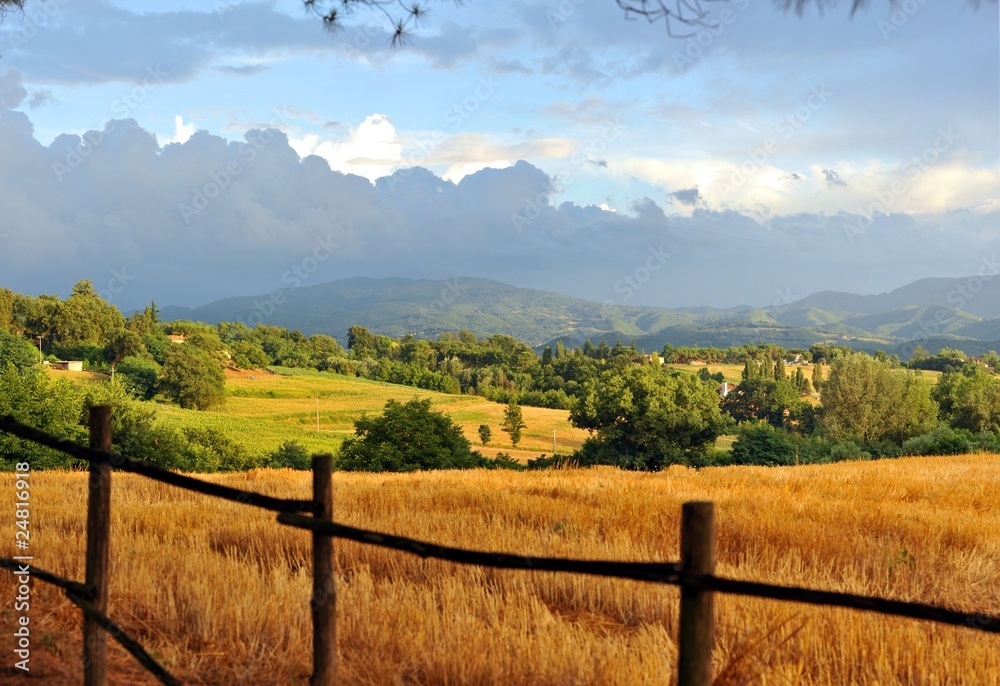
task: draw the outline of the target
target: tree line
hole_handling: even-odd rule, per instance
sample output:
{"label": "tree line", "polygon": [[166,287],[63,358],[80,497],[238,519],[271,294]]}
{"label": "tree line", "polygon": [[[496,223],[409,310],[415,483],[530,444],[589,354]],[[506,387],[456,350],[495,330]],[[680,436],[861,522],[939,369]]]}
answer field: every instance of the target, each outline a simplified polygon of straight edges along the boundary
{"label": "tree line", "polygon": [[[558,342],[539,353],[524,343],[503,334],[480,338],[467,331],[444,334],[434,341],[405,336],[395,339],[353,325],[344,350],[333,337],[262,325],[251,329],[240,323],[161,322],[155,302],[127,317],[99,296],[88,281],[80,281],[67,298],[22,296],[0,288],[0,413],[20,415],[69,438],[80,436],[86,407],[105,395],[121,408],[122,439],[137,451],[179,468],[235,468],[248,464],[305,465],[309,460],[301,448],[290,444],[265,459],[249,456],[224,435],[195,429],[179,433],[153,428],[151,406],[141,402],[157,398],[195,409],[210,408],[225,399],[225,367],[252,369],[274,366],[312,369],[454,393],[477,394],[508,405],[503,427],[516,446],[524,426],[520,404],[569,409],[572,424],[592,432],[582,449],[568,459],[580,464],[613,464],[627,468],[657,470],[672,464],[789,464],[908,454],[995,450],[1000,442],[1000,381],[994,375],[1000,360],[994,351],[975,361],[948,347],[933,355],[918,347],[907,364],[881,351],[872,356],[839,346],[822,345],[790,350],[764,343],[723,349],[667,346],[650,356],[630,345],[587,342],[571,350]],[[90,368],[109,371],[113,383],[81,389],[40,374],[38,357],[84,359]],[[721,375],[701,366],[697,374],[660,364],[668,362],[743,363],[741,381],[721,398]],[[359,440],[345,445],[345,456],[378,428],[367,419],[356,427]],[[387,452],[380,459],[344,461],[344,465],[397,465],[401,461]],[[731,452],[714,450],[716,439],[725,433],[738,436]],[[26,448],[10,438],[0,442],[0,455]],[[385,409],[392,416],[421,409],[401,404]],[[425,413],[415,423],[446,426]],[[919,371],[928,369],[943,372],[935,383]],[[479,435],[485,445],[490,439],[490,427],[482,426]],[[473,455],[461,464],[488,466]],[[553,464],[555,456],[536,464]]]}

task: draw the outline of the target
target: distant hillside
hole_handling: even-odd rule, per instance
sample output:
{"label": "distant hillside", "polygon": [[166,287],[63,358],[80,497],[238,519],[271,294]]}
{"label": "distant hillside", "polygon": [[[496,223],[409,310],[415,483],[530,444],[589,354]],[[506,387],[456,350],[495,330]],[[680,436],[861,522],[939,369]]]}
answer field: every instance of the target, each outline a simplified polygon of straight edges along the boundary
{"label": "distant hillside", "polygon": [[922,306],[910,306],[887,312],[845,318],[842,323],[879,335],[907,339],[926,337],[931,335],[954,334],[969,325],[980,321],[979,318],[955,309],[936,305],[924,305]]}
{"label": "distant hillside", "polygon": [[875,295],[859,295],[830,291],[823,291],[806,297],[793,303],[794,308],[815,308],[841,314],[876,314],[915,306],[934,305],[953,308],[980,317],[989,319],[1000,318],[1000,279],[993,276],[979,277],[974,276],[961,278],[925,278],[883,294]]}
{"label": "distant hillside", "polygon": [[[761,342],[790,347],[807,347],[815,343],[845,344],[858,349],[896,351],[908,358],[906,340],[919,339],[930,351],[935,344],[959,347],[971,353],[984,345],[993,350],[1000,335],[1000,281],[982,280],[976,297],[965,302],[976,313],[939,303],[910,299],[923,297],[953,300],[974,281],[967,279],[925,279],[883,295],[866,296],[829,292],[815,294],[786,307],[761,309],[744,306],[729,308],[691,307],[671,309],[606,305],[549,292],[521,288],[490,280],[464,277],[443,281],[358,277],[284,291],[276,297],[268,295],[225,299],[196,309],[167,307],[162,310],[164,320],[189,319],[207,322],[242,321],[252,326],[261,323],[295,329],[307,334],[326,333],[346,344],[347,328],[357,323],[379,334],[400,337],[408,333],[432,339],[443,333],[468,329],[480,337],[496,334],[510,335],[537,347],[561,341],[570,346],[582,345],[585,340],[634,343],[646,350],[660,350],[664,345],[728,347]],[[987,318],[982,314],[996,310],[999,315]]]}
{"label": "distant hillside", "polygon": [[252,325],[258,322],[299,330],[306,334],[325,333],[344,341],[351,325],[360,324],[378,333],[396,337],[411,333],[419,337],[435,337],[444,332],[468,329],[480,336],[505,333],[535,346],[562,335],[576,334],[585,337],[617,335],[630,339],[675,325],[692,323],[699,317],[665,309],[604,305],[549,292],[520,288],[490,280],[464,277],[443,281],[394,278],[378,279],[358,277],[283,292],[281,304],[273,304],[269,296],[230,298],[197,308],[165,307],[161,313],[165,320],[189,319],[211,323],[239,320]]}

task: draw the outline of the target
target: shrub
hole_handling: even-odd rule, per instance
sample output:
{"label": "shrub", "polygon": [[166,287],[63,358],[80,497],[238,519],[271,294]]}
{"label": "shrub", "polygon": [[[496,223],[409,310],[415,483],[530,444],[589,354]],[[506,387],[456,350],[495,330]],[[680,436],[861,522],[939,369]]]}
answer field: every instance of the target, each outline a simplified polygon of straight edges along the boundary
{"label": "shrub", "polygon": [[122,359],[118,364],[116,370],[116,378],[123,379],[127,387],[136,397],[146,400],[152,399],[156,395],[158,379],[161,369],[160,365],[152,359],[136,356],[129,356]]}
{"label": "shrub", "polygon": [[729,464],[738,465],[752,465],[769,466],[790,465],[796,463],[796,447],[793,439],[784,429],[777,429],[765,422],[741,425],[738,437],[732,448]]}
{"label": "shrub", "polygon": [[305,447],[295,441],[286,441],[275,451],[269,455],[267,462],[267,466],[274,468],[288,468],[300,470],[307,470],[312,468],[312,461],[310,455]]}
{"label": "shrub", "polygon": [[844,441],[832,445],[830,451],[830,461],[834,462],[872,459],[872,455],[866,451],[858,444],[852,441]]}
{"label": "shrub", "polygon": [[905,454],[914,455],[937,455],[960,454],[970,452],[978,443],[974,434],[964,429],[953,429],[945,424],[941,424],[931,432],[915,437],[904,442],[902,449]]}

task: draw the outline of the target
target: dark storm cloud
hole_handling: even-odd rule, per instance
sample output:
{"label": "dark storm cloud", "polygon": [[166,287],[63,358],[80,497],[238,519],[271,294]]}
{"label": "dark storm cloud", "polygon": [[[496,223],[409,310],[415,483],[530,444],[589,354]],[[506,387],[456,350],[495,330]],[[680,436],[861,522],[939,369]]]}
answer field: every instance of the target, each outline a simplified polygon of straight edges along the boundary
{"label": "dark storm cloud", "polygon": [[[0,284],[23,292],[66,292],[77,279],[89,278],[124,308],[150,301],[193,305],[232,295],[265,293],[286,286],[290,274],[320,248],[331,256],[308,273],[312,283],[355,275],[436,278],[473,275],[605,301],[620,301],[614,284],[653,261],[662,267],[627,302],[668,305],[770,303],[776,288],[803,294],[824,288],[859,291],[884,290],[923,276],[976,273],[979,257],[1000,249],[997,215],[965,213],[918,220],[902,214],[879,215],[863,223],[854,215],[800,214],[759,222],[739,213],[695,208],[690,217],[670,216],[649,198],[632,204],[627,214],[552,200],[557,189],[551,176],[523,160],[506,169],[484,169],[454,184],[421,167],[401,170],[376,182],[334,171],[320,157],[299,158],[282,132],[252,129],[238,142],[199,131],[183,144],[159,145],[155,137],[131,120],[112,120],[100,131],[58,136],[48,147],[35,140],[31,122],[23,112],[0,112],[0,234],[8,235],[0,246]],[[15,79],[6,78],[0,96],[11,103],[25,99]],[[679,191],[681,199],[696,200],[697,188]]]}

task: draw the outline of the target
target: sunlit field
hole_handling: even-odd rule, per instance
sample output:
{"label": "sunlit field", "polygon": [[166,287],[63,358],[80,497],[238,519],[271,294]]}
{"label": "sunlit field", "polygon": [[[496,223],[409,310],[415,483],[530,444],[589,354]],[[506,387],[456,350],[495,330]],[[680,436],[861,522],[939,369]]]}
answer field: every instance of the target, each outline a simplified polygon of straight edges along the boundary
{"label": "sunlit field", "polygon": [[[530,554],[625,560],[676,560],[682,502],[709,498],[717,504],[720,575],[920,601],[1000,615],[1000,455],[965,455],[784,468],[673,468],[658,474],[620,472],[612,468],[521,473],[477,471],[393,475],[335,474],[336,521],[458,546]],[[668,684],[675,665],[678,591],[666,586],[562,574],[488,571],[337,541],[339,673],[345,684]],[[110,614],[188,684],[305,684],[310,670],[310,534],[278,525],[273,514],[169,488],[128,475],[114,474]],[[755,599],[718,596],[715,684],[1000,684],[1000,636],[920,621]],[[85,474],[49,472],[31,475],[32,553],[38,566],[81,581],[84,573]],[[80,612],[51,587],[35,583],[31,607],[33,684],[80,683]],[[288,497],[309,498],[309,474],[265,470],[206,477],[213,481]],[[118,646],[113,646],[111,684],[153,683]],[[13,598],[13,576],[0,573],[0,594]],[[11,475],[1,476],[8,509],[14,500]],[[13,629],[10,602],[2,612],[5,633]],[[2,551],[12,555],[12,533]],[[0,683],[16,683],[8,670]]]}
{"label": "sunlit field", "polygon": [[[522,406],[522,413],[527,426],[516,449],[512,445],[508,435],[501,430],[505,406],[477,396],[446,394],[333,374],[297,370],[295,375],[280,375],[263,372],[228,372],[226,406],[205,412],[182,409],[174,405],[160,404],[157,414],[165,424],[180,427],[191,426],[217,428],[255,454],[271,453],[286,441],[297,441],[313,452],[335,452],[343,440],[354,433],[354,421],[363,413],[380,414],[389,398],[404,402],[414,397],[431,398],[434,409],[448,413],[478,450],[489,458],[502,451],[522,460],[553,453],[553,429],[556,434],[556,446],[560,454],[568,454],[581,446],[588,433],[570,426],[568,411]],[[481,446],[477,429],[482,424],[489,424],[493,438],[487,446]]]}

